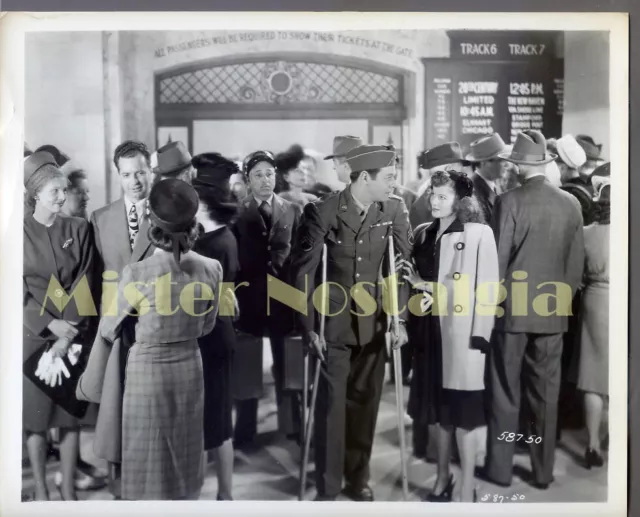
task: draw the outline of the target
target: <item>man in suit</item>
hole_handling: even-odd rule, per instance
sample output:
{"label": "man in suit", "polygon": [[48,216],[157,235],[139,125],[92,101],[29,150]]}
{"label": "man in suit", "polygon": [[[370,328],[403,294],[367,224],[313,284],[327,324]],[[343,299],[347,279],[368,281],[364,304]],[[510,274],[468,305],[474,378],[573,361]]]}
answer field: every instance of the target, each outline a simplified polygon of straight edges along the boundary
{"label": "man in suit", "polygon": [[[494,338],[489,357],[489,388],[491,398],[488,437],[487,476],[494,482],[508,487],[512,479],[512,466],[518,422],[521,384],[524,390],[531,418],[526,440],[533,435],[530,452],[533,474],[532,485],[545,490],[553,480],[556,438],[557,412],[560,383],[563,334],[567,331],[572,299],[581,280],[584,262],[583,225],[579,204],[572,196],[549,184],[544,174],[545,165],[556,158],[546,152],[546,140],[539,131],[527,130],[518,135],[511,152],[499,155],[518,166],[522,186],[500,195],[495,202],[492,224],[498,247],[499,265],[507,296],[503,304],[504,314],[496,319]],[[535,436],[543,440],[535,444]]]}
{"label": "man in suit", "polygon": [[[150,154],[145,144],[135,141],[125,141],[115,149],[113,160],[118,172],[118,178],[124,194],[121,198],[93,212],[90,219],[94,234],[97,251],[97,277],[110,282],[117,280],[126,265],[142,260],[152,254],[154,249],[147,236],[147,230],[149,226],[147,211],[147,201],[152,181],[152,173],[150,165]],[[110,462],[109,489],[118,500],[120,496],[120,464]],[[133,331],[123,332],[123,344],[120,360],[123,380],[127,349],[132,343]],[[101,307],[109,307],[110,300],[102,299]],[[102,295],[98,289],[98,297]]]}
{"label": "man in suit", "polygon": [[[299,312],[299,321],[309,347],[323,362],[315,418],[315,444],[317,500],[334,500],[342,489],[343,473],[346,480],[345,494],[355,501],[373,501],[373,493],[369,485],[369,465],[383,380],[386,355],[385,338],[387,319],[383,310],[380,277],[390,238],[394,239],[396,252],[405,258],[409,256],[411,231],[409,227],[407,210],[402,199],[392,194],[395,184],[395,152],[386,147],[364,145],[354,149],[345,156],[351,170],[351,184],[341,192],[334,192],[326,198],[306,205],[291,259],[291,279],[297,290],[306,291],[309,309],[306,316]],[[328,248],[327,264],[328,310],[324,340],[316,332],[317,317],[312,300],[324,243]],[[390,329],[396,346],[406,343],[404,323]],[[399,298],[400,318],[405,314],[408,291],[401,288]],[[354,300],[374,299],[376,309],[364,311]]]}
{"label": "man in suit", "polygon": [[236,292],[239,308],[239,319],[236,325],[239,332],[234,362],[234,383],[240,389],[234,389],[237,402],[237,416],[235,430],[235,445],[240,447],[251,442],[257,431],[258,398],[262,395],[262,336],[268,335],[271,346],[280,431],[291,439],[299,440],[301,424],[300,420],[299,391],[285,389],[285,364],[289,364],[288,354],[295,352],[285,345],[285,337],[293,328],[293,310],[275,300],[268,300],[268,276],[284,280],[293,236],[299,223],[301,210],[299,206],[283,199],[274,193],[276,178],[275,157],[268,151],[257,151],[247,156],[243,163],[243,169],[248,181],[251,194],[241,202],[241,211],[232,229],[237,239],[240,266],[236,281]]}
{"label": "man in suit", "polygon": [[482,210],[487,224],[491,223],[492,212],[496,197],[501,193],[499,182],[509,164],[498,156],[505,151],[505,143],[497,132],[487,136],[482,137],[470,144],[470,152],[466,155],[466,160],[472,163],[474,173],[472,177],[474,188],[474,194],[479,203]]}

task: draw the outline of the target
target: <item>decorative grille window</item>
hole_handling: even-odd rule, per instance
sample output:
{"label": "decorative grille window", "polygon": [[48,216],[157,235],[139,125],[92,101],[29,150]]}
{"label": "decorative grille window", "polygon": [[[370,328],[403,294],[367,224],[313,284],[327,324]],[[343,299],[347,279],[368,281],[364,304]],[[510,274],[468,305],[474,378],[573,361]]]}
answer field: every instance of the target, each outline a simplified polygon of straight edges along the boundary
{"label": "decorative grille window", "polygon": [[159,84],[159,104],[293,104],[298,103],[337,104],[358,103],[375,104],[399,104],[401,100],[401,77],[337,65],[299,62],[269,61],[223,65],[200,69],[160,79]]}

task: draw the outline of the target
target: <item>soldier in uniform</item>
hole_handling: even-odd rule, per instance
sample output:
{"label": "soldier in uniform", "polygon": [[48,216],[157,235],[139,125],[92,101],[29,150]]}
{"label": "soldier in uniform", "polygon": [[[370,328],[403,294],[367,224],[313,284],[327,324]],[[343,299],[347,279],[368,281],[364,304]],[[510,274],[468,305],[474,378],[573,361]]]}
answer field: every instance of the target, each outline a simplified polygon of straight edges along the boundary
{"label": "soldier in uniform", "polygon": [[276,300],[267,300],[268,275],[279,279],[285,277],[285,270],[291,247],[292,238],[300,220],[301,208],[274,193],[276,177],[276,159],[270,152],[257,151],[247,156],[243,164],[244,172],[250,186],[250,194],[241,202],[241,211],[233,228],[238,245],[240,267],[236,279],[236,294],[239,306],[239,320],[235,326],[241,333],[238,337],[234,359],[234,396],[237,402],[237,415],[235,431],[235,443],[238,448],[251,442],[257,431],[258,400],[262,390],[262,336],[269,336],[273,360],[273,371],[278,409],[279,430],[292,440],[300,437],[300,419],[299,392],[286,389],[285,368],[288,352],[295,352],[286,348],[285,336],[293,329],[293,311]]}
{"label": "soldier in uniform", "polygon": [[[401,198],[392,194],[396,182],[395,152],[387,147],[363,145],[350,151],[345,158],[351,171],[352,183],[341,192],[334,192],[322,200],[306,205],[291,257],[291,282],[298,289],[307,292],[309,307],[307,316],[301,315],[300,321],[308,346],[323,360],[315,418],[315,462],[318,500],[334,500],[342,488],[343,474],[346,480],[345,495],[356,501],[373,501],[373,492],[368,485],[370,460],[378,408],[383,384],[386,355],[385,336],[387,317],[383,309],[381,275],[389,238],[393,237],[396,249],[402,257],[408,257],[411,233],[406,206]],[[317,315],[311,304],[317,270],[325,242],[327,246],[328,309],[324,340],[315,332]],[[407,343],[404,321],[397,326],[391,325],[394,347]],[[408,291],[404,285],[399,295],[400,319],[405,314]]]}

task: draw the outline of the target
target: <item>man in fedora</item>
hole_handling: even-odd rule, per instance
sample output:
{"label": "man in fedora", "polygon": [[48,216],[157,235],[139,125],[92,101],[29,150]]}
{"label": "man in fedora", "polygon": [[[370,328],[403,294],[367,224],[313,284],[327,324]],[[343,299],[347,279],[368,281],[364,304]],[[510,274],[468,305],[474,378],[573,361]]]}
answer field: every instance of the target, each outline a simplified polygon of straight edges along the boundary
{"label": "man in fedora", "polygon": [[[330,193],[325,199],[306,205],[291,256],[291,277],[295,288],[307,293],[308,314],[297,313],[305,339],[312,352],[322,359],[322,371],[315,416],[315,462],[318,500],[334,500],[342,489],[343,477],[346,481],[344,494],[355,501],[372,501],[374,497],[369,484],[369,466],[383,381],[386,355],[385,336],[387,317],[383,310],[379,274],[388,249],[388,239],[393,237],[396,252],[406,259],[410,252],[410,233],[406,208],[402,199],[392,194],[396,176],[394,151],[382,146],[364,145],[351,150],[345,157],[351,171],[351,183],[343,191]],[[317,333],[318,316],[312,300],[325,243],[327,247],[327,275],[329,308],[323,340]],[[356,296],[360,288],[376,300],[376,309],[364,314],[351,295]],[[395,347],[406,343],[407,336],[401,323],[391,328]],[[398,307],[404,307],[408,299],[408,291],[400,289]],[[406,309],[400,313],[401,320],[405,315]]]}
{"label": "man in fedora", "polygon": [[[504,314],[496,320],[488,368],[490,403],[488,451],[486,475],[495,483],[505,486],[511,485],[515,437],[518,430],[521,385],[529,407],[531,418],[526,440],[534,436],[529,445],[533,474],[532,485],[545,490],[553,480],[563,337],[568,328],[568,317],[573,297],[581,280],[584,262],[583,223],[579,205],[575,198],[550,184],[545,176],[545,165],[556,157],[546,152],[546,140],[538,130],[526,130],[518,135],[511,151],[498,156],[517,165],[522,185],[499,196],[495,202],[492,224],[498,247],[499,265],[507,296],[502,306]],[[543,440],[535,444],[536,436]]]}
{"label": "man in fedora", "polygon": [[334,168],[337,174],[339,181],[347,185],[350,183],[350,170],[346,160],[346,156],[348,152],[357,147],[361,146],[363,142],[361,138],[349,135],[344,135],[340,136],[335,136],[333,143],[333,150],[332,154],[323,158],[326,160],[332,160]]}
{"label": "man in fedora", "polygon": [[487,223],[491,222],[491,217],[496,197],[501,193],[500,182],[508,163],[499,156],[505,149],[506,145],[498,133],[482,137],[471,143],[469,152],[466,157],[467,161],[471,162],[474,172],[472,179],[474,186],[474,193],[480,205]]}
{"label": "man in fedora", "polygon": [[154,167],[153,172],[155,174],[154,183],[161,180],[169,178],[180,179],[190,184],[195,174],[195,171],[191,163],[192,156],[181,141],[172,141],[157,150],[154,157],[157,161],[157,165]]}

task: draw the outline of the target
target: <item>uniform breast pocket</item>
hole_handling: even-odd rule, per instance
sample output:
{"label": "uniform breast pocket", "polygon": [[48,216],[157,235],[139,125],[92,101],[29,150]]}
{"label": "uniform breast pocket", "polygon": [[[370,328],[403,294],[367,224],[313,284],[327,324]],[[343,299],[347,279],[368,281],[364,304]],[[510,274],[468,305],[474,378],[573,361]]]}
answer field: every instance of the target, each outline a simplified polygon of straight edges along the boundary
{"label": "uniform breast pocket", "polygon": [[337,232],[332,231],[326,236],[326,241],[328,249],[328,261],[337,261],[342,258],[353,257],[355,253],[355,245],[354,238],[342,234]]}

